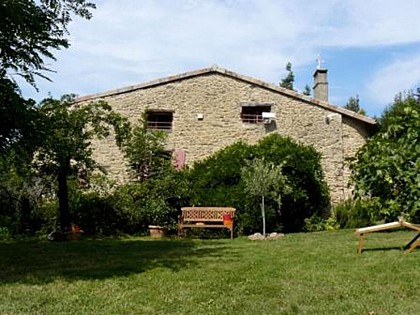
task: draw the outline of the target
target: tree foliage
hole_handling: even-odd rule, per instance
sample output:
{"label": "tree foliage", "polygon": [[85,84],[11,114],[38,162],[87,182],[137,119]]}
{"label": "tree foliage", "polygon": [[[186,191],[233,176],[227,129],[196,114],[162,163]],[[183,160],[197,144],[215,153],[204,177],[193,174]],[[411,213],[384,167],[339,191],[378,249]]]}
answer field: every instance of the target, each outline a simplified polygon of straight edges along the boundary
{"label": "tree foliage", "polygon": [[37,221],[34,215],[35,206],[43,197],[49,194],[51,186],[50,177],[39,178],[31,166],[32,156],[23,152],[12,149],[4,153],[0,161],[0,227],[4,227],[8,229],[11,235],[20,234],[27,234],[34,233],[37,229]]}
{"label": "tree foliage", "polygon": [[35,164],[41,175],[50,175],[57,178],[60,221],[60,226],[62,230],[67,230],[70,226],[71,221],[69,209],[67,178],[81,168],[85,170],[90,170],[94,168],[96,164],[92,157],[92,152],[91,141],[95,138],[103,138],[109,135],[112,127],[114,128],[116,141],[119,146],[123,142],[129,128],[128,122],[119,115],[112,111],[111,107],[103,101],[94,102],[78,107],[72,106],[72,100],[71,96],[65,96],[61,100],[49,99],[44,100],[40,105],[39,111],[43,116],[43,121],[44,138],[42,143],[37,149],[35,159]]}
{"label": "tree foliage", "polygon": [[304,88],[303,95],[310,96],[311,94],[311,89],[309,85],[307,83]]}
{"label": "tree foliage", "polygon": [[0,4],[0,114],[2,118],[0,129],[0,150],[4,155],[6,150],[14,146],[14,150],[28,150],[38,139],[42,139],[41,126],[36,126],[38,117],[34,100],[27,100],[22,97],[18,86],[10,76],[20,75],[29,83],[35,87],[35,77],[40,76],[46,78],[45,72],[50,70],[47,66],[47,59],[55,60],[53,52],[69,46],[67,27],[72,20],[73,16],[89,19],[91,15],[90,10],[96,7],[92,3],[82,0],[3,0]]}
{"label": "tree foliage", "polygon": [[117,235],[122,233],[135,235],[148,233],[148,225],[158,225],[170,228],[176,227],[180,207],[188,205],[188,202],[184,202],[186,190],[186,185],[181,173],[173,171],[174,172],[168,172],[158,178],[150,178],[142,182],[131,182],[118,186],[111,190],[107,189],[106,185],[103,193],[99,193],[95,190],[82,191],[71,181],[69,198],[70,200],[70,210],[73,222],[82,227],[86,234]]}
{"label": "tree foliage", "polygon": [[69,42],[66,37],[68,34],[67,26],[72,20],[73,15],[88,19],[92,18],[90,10],[95,8],[95,4],[82,0],[3,0],[0,6],[0,76],[3,77],[8,70],[20,75],[30,84],[35,85],[34,75],[45,77],[42,71],[49,70],[46,65],[45,59],[55,59],[52,51],[69,47]]}
{"label": "tree foliage", "polygon": [[351,96],[348,100],[348,101],[344,107],[344,108],[355,112],[362,115],[365,115],[366,113],[364,109],[360,107],[360,102],[359,97],[357,94],[355,97]]}
{"label": "tree foliage", "polygon": [[237,210],[238,224],[241,232],[248,233],[261,231],[261,213],[259,203],[246,192],[241,170],[243,166],[258,158],[274,165],[282,165],[282,171],[290,187],[282,196],[282,209],[280,213],[276,198],[269,196],[265,200],[265,212],[267,223],[267,229],[274,231],[301,231],[304,226],[304,219],[313,215],[322,216],[329,216],[329,192],[323,174],[320,162],[321,156],[313,147],[298,144],[289,138],[285,138],[275,133],[262,139],[255,145],[249,145],[242,142],[238,142],[219,151],[207,158],[194,164],[192,169],[188,170],[187,178],[190,185],[191,203],[196,205],[215,206],[234,206]]}
{"label": "tree foliage", "polygon": [[0,75],[0,115],[1,119],[0,130],[0,157],[6,155],[8,150],[13,147],[17,150],[19,150],[23,155],[25,150],[31,150],[31,149],[39,139],[38,132],[36,125],[39,118],[39,114],[35,107],[35,102],[32,100],[27,100],[22,97],[19,92],[18,87],[14,82]]}
{"label": "tree foliage", "polygon": [[161,175],[171,167],[171,157],[169,152],[165,148],[167,136],[166,132],[159,130],[151,130],[147,128],[147,124],[146,113],[144,113],[137,123],[137,125],[132,128],[122,144],[122,148],[128,161],[134,179],[140,181],[144,181],[147,179]]}
{"label": "tree foliage", "polygon": [[379,120],[380,124],[380,130],[358,152],[355,160],[351,166],[352,172],[352,177],[355,187],[356,197],[367,198],[378,197],[383,207],[376,214],[389,220],[395,220],[399,215],[408,214],[414,220],[420,219],[420,108],[418,102],[411,93],[404,96],[400,94],[393,103],[383,114]]}
{"label": "tree foliage", "polygon": [[265,198],[270,196],[277,201],[279,212],[281,208],[281,198],[287,187],[285,178],[282,172],[282,165],[276,165],[273,163],[267,163],[262,159],[255,159],[247,166],[242,168],[242,179],[244,182],[244,187],[246,192],[253,196],[261,198],[261,210],[263,231],[263,235],[266,235],[265,203]]}
{"label": "tree foliage", "polygon": [[280,85],[282,87],[288,89],[293,90],[293,86],[295,78],[292,70],[292,66],[291,62],[288,62],[285,68],[287,72],[287,73],[286,77],[281,80]]}

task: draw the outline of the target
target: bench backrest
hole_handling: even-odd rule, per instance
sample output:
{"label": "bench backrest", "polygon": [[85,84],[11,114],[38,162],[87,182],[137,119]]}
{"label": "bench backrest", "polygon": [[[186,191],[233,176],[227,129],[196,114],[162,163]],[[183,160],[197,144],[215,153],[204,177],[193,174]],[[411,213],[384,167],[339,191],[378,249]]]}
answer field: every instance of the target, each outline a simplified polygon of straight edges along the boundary
{"label": "bench backrest", "polygon": [[235,208],[227,207],[181,207],[182,215],[184,221],[203,222],[216,222],[223,221],[223,214],[230,214],[231,218],[233,218],[236,210]]}

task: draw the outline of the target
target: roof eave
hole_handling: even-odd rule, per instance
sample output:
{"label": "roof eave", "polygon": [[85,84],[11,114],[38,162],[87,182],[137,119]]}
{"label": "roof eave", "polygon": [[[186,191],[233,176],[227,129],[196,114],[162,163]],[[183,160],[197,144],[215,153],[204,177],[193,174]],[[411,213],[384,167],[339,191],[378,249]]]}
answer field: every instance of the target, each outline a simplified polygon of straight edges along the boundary
{"label": "roof eave", "polygon": [[74,103],[79,103],[130,92],[151,87],[165,84],[211,73],[217,73],[238,79],[239,80],[259,86],[300,100],[312,105],[321,107],[328,110],[332,111],[363,122],[370,125],[374,126],[378,123],[374,119],[359,114],[341,107],[303,95],[295,91],[291,90],[247,76],[239,74],[216,65],[210,67],[183,73],[139,84],[95,94],[88,95],[79,97],[75,99]]}

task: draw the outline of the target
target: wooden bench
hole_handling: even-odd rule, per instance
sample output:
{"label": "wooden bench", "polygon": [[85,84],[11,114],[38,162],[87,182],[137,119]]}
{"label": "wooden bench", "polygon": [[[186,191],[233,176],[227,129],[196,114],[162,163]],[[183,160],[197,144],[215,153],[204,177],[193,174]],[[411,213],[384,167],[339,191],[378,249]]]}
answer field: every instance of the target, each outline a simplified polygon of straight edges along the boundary
{"label": "wooden bench", "polygon": [[184,228],[225,228],[230,230],[231,235],[231,239],[233,239],[233,223],[235,212],[235,208],[227,207],[183,207],[181,209],[182,213],[179,219],[178,230],[178,235],[182,237]]}
{"label": "wooden bench", "polygon": [[355,231],[355,233],[359,238],[358,248],[357,250],[358,254],[361,254],[363,250],[364,240],[366,234],[375,232],[379,232],[391,229],[400,228],[404,227],[415,231],[418,233],[405,247],[405,251],[408,253],[412,252],[415,248],[420,247],[420,225],[407,222],[403,220],[398,221],[369,227],[360,228]]}

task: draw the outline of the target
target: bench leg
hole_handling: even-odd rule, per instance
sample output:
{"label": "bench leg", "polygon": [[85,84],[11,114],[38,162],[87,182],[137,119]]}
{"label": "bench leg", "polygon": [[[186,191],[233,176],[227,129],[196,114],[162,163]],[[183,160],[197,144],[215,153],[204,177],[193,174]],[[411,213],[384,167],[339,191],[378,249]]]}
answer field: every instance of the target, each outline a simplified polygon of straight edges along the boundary
{"label": "bench leg", "polygon": [[406,251],[408,253],[412,253],[410,252],[414,251],[415,248],[420,247],[420,240],[418,240],[412,244]]}
{"label": "bench leg", "polygon": [[420,233],[419,233],[406,245],[405,249],[407,253],[411,253],[415,248],[420,246]]}
{"label": "bench leg", "polygon": [[183,229],[182,225],[178,225],[178,236],[181,237],[183,236]]}
{"label": "bench leg", "polygon": [[364,235],[362,234],[360,234],[358,246],[358,250],[357,251],[359,255],[362,253],[364,240]]}
{"label": "bench leg", "polygon": [[413,251],[415,247],[417,247],[416,243],[419,241],[417,241],[420,237],[420,233],[419,233],[403,248],[408,252],[409,252]]}

